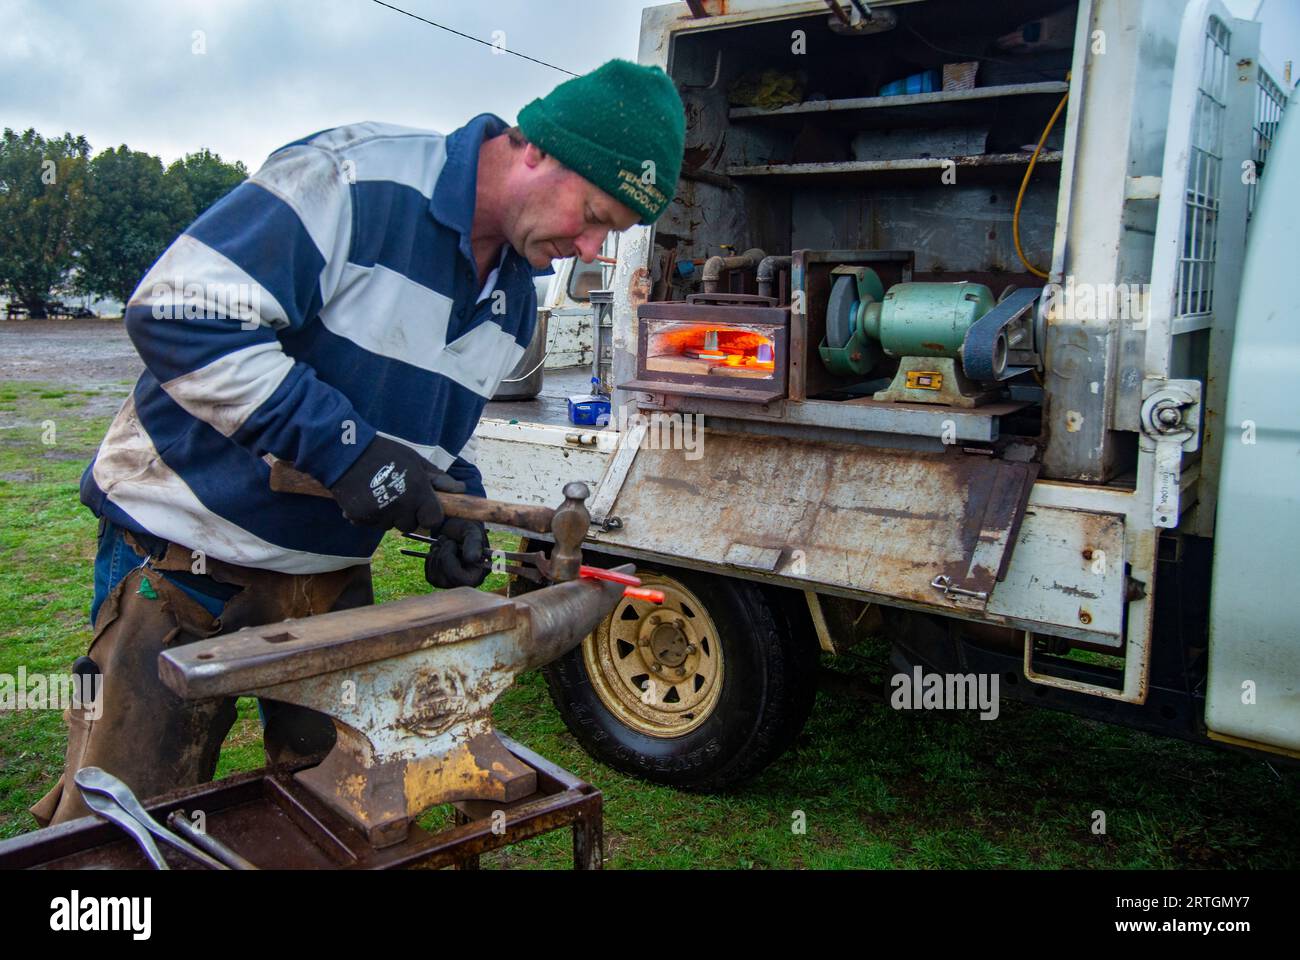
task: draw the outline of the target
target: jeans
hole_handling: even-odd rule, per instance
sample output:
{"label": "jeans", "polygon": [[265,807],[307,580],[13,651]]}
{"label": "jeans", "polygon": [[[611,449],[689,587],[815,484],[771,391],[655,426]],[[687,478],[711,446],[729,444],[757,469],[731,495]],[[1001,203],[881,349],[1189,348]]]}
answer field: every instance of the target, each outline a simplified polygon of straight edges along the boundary
{"label": "jeans", "polygon": [[[147,558],[142,558],[124,541],[124,529],[102,518],[94,569],[94,595],[90,612],[90,621],[93,627],[101,605],[121,579],[133,570],[147,563]],[[170,572],[155,574],[166,578],[207,610],[215,618],[220,616],[227,602],[239,588],[218,582],[203,574]],[[140,536],[137,541],[143,546],[144,537]]]}

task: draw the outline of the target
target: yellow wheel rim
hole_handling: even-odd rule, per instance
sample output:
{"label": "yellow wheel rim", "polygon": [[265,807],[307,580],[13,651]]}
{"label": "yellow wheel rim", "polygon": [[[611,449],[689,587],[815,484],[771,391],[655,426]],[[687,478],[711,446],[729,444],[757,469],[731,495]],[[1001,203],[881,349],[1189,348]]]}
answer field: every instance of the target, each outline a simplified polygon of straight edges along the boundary
{"label": "yellow wheel rim", "polygon": [[660,573],[639,573],[644,586],[662,590],[666,596],[663,605],[624,597],[610,616],[582,644],[584,664],[599,699],[623,724],[643,734],[661,738],[679,737],[700,726],[716,708],[723,682],[722,651],[715,624],[697,597],[681,583]]}

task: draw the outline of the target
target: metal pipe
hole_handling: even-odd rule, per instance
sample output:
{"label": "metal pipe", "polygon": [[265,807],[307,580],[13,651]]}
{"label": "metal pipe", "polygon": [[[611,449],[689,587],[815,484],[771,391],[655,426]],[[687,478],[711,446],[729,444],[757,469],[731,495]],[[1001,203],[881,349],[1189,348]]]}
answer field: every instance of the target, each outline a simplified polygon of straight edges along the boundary
{"label": "metal pipe", "polygon": [[766,256],[765,252],[758,248],[751,248],[740,255],[727,257],[713,256],[706,261],[702,273],[702,289],[704,293],[717,293],[719,280],[724,272],[740,269],[754,269]]}
{"label": "metal pipe", "polygon": [[848,27],[852,26],[849,16],[844,11],[836,0],[825,0],[826,5],[841,22],[844,26]]}
{"label": "metal pipe", "polygon": [[184,810],[176,810],[169,815],[167,823],[170,828],[215,858],[223,864],[235,870],[255,870],[259,868],[215,838],[195,828],[186,815]]}
{"label": "metal pipe", "polygon": [[773,296],[780,297],[780,292],[773,289],[778,273],[782,269],[789,269],[792,264],[792,257],[788,255],[772,255],[762,259],[758,265],[757,272],[758,294],[762,296]]}
{"label": "metal pipe", "polygon": [[719,277],[725,268],[726,258],[719,256],[711,256],[706,260],[702,272],[702,288],[704,293],[716,293]]}

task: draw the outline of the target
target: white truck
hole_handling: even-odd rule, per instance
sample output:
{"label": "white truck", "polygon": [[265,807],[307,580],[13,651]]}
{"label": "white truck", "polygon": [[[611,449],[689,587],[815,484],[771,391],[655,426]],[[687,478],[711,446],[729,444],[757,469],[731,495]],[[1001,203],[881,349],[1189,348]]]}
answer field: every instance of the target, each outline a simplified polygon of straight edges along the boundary
{"label": "white truck", "polygon": [[1234,17],[1219,0],[804,0],[693,0],[644,10],[639,61],[664,67],[682,92],[688,122],[685,166],[673,205],[655,226],[622,233],[612,274],[614,418],[608,430],[572,427],[561,415],[489,417],[477,429],[477,460],[492,498],[553,505],[567,480],[588,482],[593,525],[584,550],[599,563],[628,557],[668,598],[662,607],[629,599],[579,648],[547,669],[553,699],[575,737],[597,758],[648,779],[694,789],[722,789],[757,773],[793,740],[811,709],[821,653],[842,654],[868,635],[886,638],[899,674],[992,680],[1002,695],[1167,735],[1300,758],[1300,649],[1287,583],[1300,536],[1300,416],[1283,391],[1300,364],[1296,299],[1280,294],[1300,217],[1294,186],[1271,168],[1300,162],[1298,121],[1281,123],[1288,91],[1259,61],[1260,24]]}

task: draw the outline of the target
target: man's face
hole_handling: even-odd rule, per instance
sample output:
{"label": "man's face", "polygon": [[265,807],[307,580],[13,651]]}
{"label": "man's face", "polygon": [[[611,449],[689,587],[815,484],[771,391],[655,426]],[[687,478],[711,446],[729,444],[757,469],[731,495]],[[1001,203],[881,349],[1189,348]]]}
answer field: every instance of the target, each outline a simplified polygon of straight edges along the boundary
{"label": "man's face", "polygon": [[608,232],[625,230],[639,222],[639,214],[530,144],[521,149],[522,155],[516,169],[519,202],[512,222],[508,227],[510,244],[536,268],[548,267],[552,259],[576,256],[589,263],[597,256]]}

